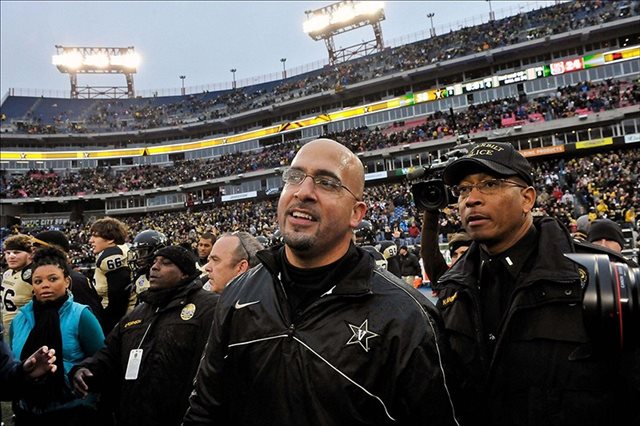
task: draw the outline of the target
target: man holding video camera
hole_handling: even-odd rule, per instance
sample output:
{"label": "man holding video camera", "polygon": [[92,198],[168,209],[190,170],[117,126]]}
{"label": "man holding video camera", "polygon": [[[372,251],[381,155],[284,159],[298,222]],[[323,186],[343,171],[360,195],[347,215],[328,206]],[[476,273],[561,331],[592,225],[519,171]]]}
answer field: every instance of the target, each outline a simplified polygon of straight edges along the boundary
{"label": "man holding video camera", "polygon": [[530,163],[508,143],[479,143],[465,156],[449,164],[442,177],[457,198],[459,213],[464,227],[473,240],[467,252],[438,280],[439,298],[437,305],[442,313],[452,346],[465,370],[467,379],[462,417],[467,424],[500,425],[594,425],[637,424],[638,415],[632,413],[633,389],[624,376],[632,376],[628,366],[620,365],[621,351],[599,344],[585,325],[582,296],[586,278],[576,265],[563,254],[576,252],[570,234],[558,221],[549,217],[533,218],[532,211],[536,198]]}

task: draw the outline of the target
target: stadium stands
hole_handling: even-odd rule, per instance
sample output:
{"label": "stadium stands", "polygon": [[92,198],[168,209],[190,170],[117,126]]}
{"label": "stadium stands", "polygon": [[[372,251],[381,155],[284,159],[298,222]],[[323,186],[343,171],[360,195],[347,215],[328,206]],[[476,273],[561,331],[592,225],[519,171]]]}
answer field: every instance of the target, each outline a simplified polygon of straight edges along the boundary
{"label": "stadium stands", "polygon": [[[628,35],[631,45],[639,45],[640,5],[636,2],[566,2],[391,49],[384,52],[281,80],[229,90],[180,96],[109,100],[9,96],[2,106],[2,146],[13,151],[36,147],[42,151],[62,149],[55,142],[72,135],[78,156],[73,161],[9,161],[2,165],[0,201],[4,209],[2,224],[8,227],[20,216],[23,231],[40,230],[51,217],[63,218],[57,225],[70,234],[80,259],[86,253],[87,223],[108,213],[127,220],[133,233],[149,228],[161,229],[174,243],[191,242],[205,229],[221,232],[243,229],[270,237],[275,230],[275,199],[280,187],[279,168],[288,165],[300,144],[321,135],[336,139],[360,155],[371,177],[367,182],[368,219],[376,226],[379,238],[402,239],[405,228],[421,219],[413,206],[408,182],[402,178],[411,167],[427,164],[465,143],[483,140],[509,141],[530,155],[538,171],[538,211],[562,218],[567,226],[591,207],[606,203],[607,217],[622,221],[630,207],[639,208],[638,187],[640,152],[631,144],[640,140],[640,93],[638,56],[621,63],[562,75],[549,72],[536,80],[468,89],[455,95],[378,113],[346,119],[238,143],[187,152],[85,161],[81,153],[98,145],[105,133],[105,149],[123,146],[166,146],[222,134],[224,138],[271,125],[290,124],[301,117],[316,117],[322,114],[442,87],[476,83],[482,78],[510,74],[589,53],[600,54],[627,46],[617,33]],[[442,222],[442,240],[460,224],[451,210]],[[607,30],[603,24],[618,22],[620,26]],[[199,127],[199,133],[189,133],[188,126]],[[439,78],[430,76],[438,63]],[[577,38],[568,32],[585,30]]]}

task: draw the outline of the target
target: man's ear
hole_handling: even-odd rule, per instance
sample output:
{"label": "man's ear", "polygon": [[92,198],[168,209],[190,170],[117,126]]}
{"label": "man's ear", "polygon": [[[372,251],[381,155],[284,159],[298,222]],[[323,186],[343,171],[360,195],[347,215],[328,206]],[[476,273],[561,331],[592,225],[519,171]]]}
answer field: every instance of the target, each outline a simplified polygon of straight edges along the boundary
{"label": "man's ear", "polygon": [[365,216],[367,210],[367,206],[365,202],[359,201],[354,204],[352,212],[350,225],[352,229],[355,229]]}
{"label": "man's ear", "polygon": [[249,263],[246,259],[242,259],[238,264],[237,269],[236,267],[237,272],[237,276],[238,275],[245,272],[250,268]]}
{"label": "man's ear", "polygon": [[536,199],[536,190],[531,186],[523,189],[522,192],[523,199],[522,203],[523,213],[527,214],[531,212],[534,206]]}

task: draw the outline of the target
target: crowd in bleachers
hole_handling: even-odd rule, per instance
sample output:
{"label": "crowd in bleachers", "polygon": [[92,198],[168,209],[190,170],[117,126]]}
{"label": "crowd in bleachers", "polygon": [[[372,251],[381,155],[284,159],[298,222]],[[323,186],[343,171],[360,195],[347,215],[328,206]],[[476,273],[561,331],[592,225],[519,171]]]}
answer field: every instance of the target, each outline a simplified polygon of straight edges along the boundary
{"label": "crowd in bleachers", "polygon": [[[534,214],[541,215],[545,214],[559,218],[568,228],[575,231],[577,218],[584,214],[608,218],[636,229],[638,225],[635,214],[640,208],[640,194],[637,182],[640,178],[640,148],[595,153],[581,158],[545,160],[532,159],[538,196]],[[190,245],[197,243],[198,236],[207,231],[216,234],[241,230],[272,239],[277,230],[277,198],[273,198],[258,202],[236,202],[171,212],[156,212],[120,217],[130,228],[130,238],[147,228],[162,231],[173,243]],[[367,219],[374,225],[377,240],[392,240],[399,244],[418,244],[420,236],[415,230],[421,228],[421,213],[414,207],[410,181],[365,187],[365,200],[368,206]],[[63,229],[69,236],[72,243],[74,258],[91,263],[92,256],[88,241],[89,224],[76,223]],[[460,222],[455,209],[446,208],[441,218],[440,241],[447,242],[447,236],[460,228]],[[35,232],[36,229],[23,229],[22,232]]]}
{"label": "crowd in bleachers", "polygon": [[[466,134],[523,124],[533,123],[597,112],[640,103],[640,84],[623,81],[604,81],[599,83],[583,82],[572,86],[558,88],[555,93],[537,97],[528,101],[524,99],[503,99],[470,106],[467,110],[456,113],[454,121],[448,113],[437,112],[421,120],[416,126],[396,131],[391,127],[384,129],[359,128],[327,135],[346,145],[354,152],[365,152],[415,142],[440,139],[457,133]],[[270,146],[258,152],[227,154],[213,159],[176,161],[170,167],[155,165],[137,166],[123,171],[109,168],[87,169],[65,173],[51,171],[33,170],[18,176],[2,176],[0,195],[9,198],[71,196],[100,193],[113,193],[172,186],[253,171],[287,165],[293,157],[299,146],[297,140]]]}
{"label": "crowd in bleachers", "polygon": [[17,132],[33,134],[127,131],[166,127],[220,118],[332,89],[338,90],[344,86],[450,59],[607,22],[640,14],[640,3],[631,1],[611,2],[575,1],[568,2],[436,36],[428,39],[390,49],[358,59],[274,82],[222,91],[161,98],[145,98],[129,100],[73,100],[33,98],[33,105],[26,109],[21,104],[12,115],[12,96],[3,106],[3,126]]}

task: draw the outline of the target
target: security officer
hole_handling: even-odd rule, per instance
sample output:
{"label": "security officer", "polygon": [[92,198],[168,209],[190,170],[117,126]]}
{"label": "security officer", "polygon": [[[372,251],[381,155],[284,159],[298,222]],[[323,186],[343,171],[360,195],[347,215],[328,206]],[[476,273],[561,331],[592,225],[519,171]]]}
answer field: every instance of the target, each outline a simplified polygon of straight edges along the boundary
{"label": "security officer", "polygon": [[530,163],[509,143],[482,143],[476,145],[467,155],[449,164],[444,171],[444,179],[458,198],[458,209],[464,227],[474,241],[465,255],[440,278],[438,307],[442,313],[452,346],[464,368],[468,379],[465,388],[467,393],[461,415],[470,424],[499,425],[592,425],[633,424],[632,415],[633,404],[622,376],[628,374],[618,369],[618,357],[594,339],[585,326],[582,298],[581,278],[576,265],[563,255],[574,251],[573,241],[567,229],[551,217],[533,218],[532,211],[536,197]]}

